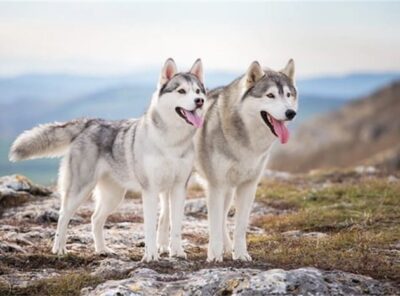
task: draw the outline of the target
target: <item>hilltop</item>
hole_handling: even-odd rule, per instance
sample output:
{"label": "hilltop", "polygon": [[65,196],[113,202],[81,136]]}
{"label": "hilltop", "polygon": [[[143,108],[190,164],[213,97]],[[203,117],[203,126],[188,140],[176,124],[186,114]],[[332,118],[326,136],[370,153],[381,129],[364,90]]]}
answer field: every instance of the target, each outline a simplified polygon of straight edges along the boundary
{"label": "hilltop", "polygon": [[270,165],[272,169],[295,172],[303,172],[313,169],[336,167],[349,167],[364,164],[376,165],[391,170],[400,169],[400,81],[396,81],[376,91],[370,95],[350,102],[338,110],[318,116],[300,125],[287,145],[281,145],[276,149]]}

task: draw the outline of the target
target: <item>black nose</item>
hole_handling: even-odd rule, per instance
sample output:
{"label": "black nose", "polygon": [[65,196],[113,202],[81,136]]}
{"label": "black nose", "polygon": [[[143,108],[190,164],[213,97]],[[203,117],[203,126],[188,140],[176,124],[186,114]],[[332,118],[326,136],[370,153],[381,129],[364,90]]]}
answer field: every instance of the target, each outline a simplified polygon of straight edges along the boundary
{"label": "black nose", "polygon": [[294,110],[290,109],[288,109],[285,113],[286,116],[288,120],[292,120],[296,115],[296,112]]}
{"label": "black nose", "polygon": [[194,101],[196,105],[196,107],[202,107],[202,106],[204,103],[204,99],[202,98],[196,98]]}

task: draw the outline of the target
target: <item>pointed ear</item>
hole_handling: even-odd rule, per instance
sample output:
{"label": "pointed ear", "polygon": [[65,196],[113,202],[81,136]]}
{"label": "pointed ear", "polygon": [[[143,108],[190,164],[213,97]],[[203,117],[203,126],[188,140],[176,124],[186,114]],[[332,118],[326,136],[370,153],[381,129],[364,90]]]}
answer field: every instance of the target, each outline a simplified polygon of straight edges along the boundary
{"label": "pointed ear", "polygon": [[204,83],[203,67],[201,59],[197,59],[190,70],[190,73],[194,75],[204,84]]}
{"label": "pointed ear", "polygon": [[256,61],[254,61],[250,66],[247,71],[246,76],[246,82],[247,88],[249,88],[253,86],[258,80],[264,76],[264,72],[261,67],[259,63]]}
{"label": "pointed ear", "polygon": [[293,59],[290,59],[284,69],[283,68],[280,72],[284,74],[290,78],[292,80],[294,80],[295,72],[295,64]]}
{"label": "pointed ear", "polygon": [[172,58],[168,58],[170,59],[167,59],[162,69],[159,80],[159,85],[161,86],[168,82],[177,72],[177,68],[175,63],[173,59]]}

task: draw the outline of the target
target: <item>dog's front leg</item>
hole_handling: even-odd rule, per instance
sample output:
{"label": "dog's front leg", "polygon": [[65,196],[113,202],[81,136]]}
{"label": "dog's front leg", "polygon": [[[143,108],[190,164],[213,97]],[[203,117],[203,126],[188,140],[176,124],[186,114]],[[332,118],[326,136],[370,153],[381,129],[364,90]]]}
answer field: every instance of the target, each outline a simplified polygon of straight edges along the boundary
{"label": "dog's front leg", "polygon": [[235,220],[233,256],[233,260],[237,260],[250,261],[252,260],[251,256],[247,253],[246,234],[249,221],[249,218],[257,187],[257,182],[250,182],[239,185],[237,189],[235,201]]}
{"label": "dog's front leg", "polygon": [[170,222],[170,194],[167,192],[163,192],[165,193],[160,194],[161,209],[159,219],[157,230],[157,243],[158,249],[161,255],[162,254],[167,253],[169,249],[169,244]]}
{"label": "dog's front leg", "polygon": [[214,261],[217,262],[223,262],[223,248],[224,218],[224,204],[225,190],[217,186],[209,185],[207,197],[208,216],[209,230],[209,241],[207,261],[210,262]]}
{"label": "dog's front leg", "polygon": [[181,234],[182,230],[182,223],[184,216],[184,209],[185,197],[186,193],[184,184],[180,184],[175,186],[171,191],[170,200],[171,204],[170,215],[171,226],[170,233],[170,257],[177,257],[186,259],[187,256],[183,249],[182,244]]}
{"label": "dog's front leg", "polygon": [[147,190],[142,192],[143,213],[144,219],[144,226],[145,248],[145,253],[143,257],[142,261],[148,262],[153,261],[157,261],[159,258],[157,249],[156,238],[157,215],[158,205],[158,192],[153,190]]}

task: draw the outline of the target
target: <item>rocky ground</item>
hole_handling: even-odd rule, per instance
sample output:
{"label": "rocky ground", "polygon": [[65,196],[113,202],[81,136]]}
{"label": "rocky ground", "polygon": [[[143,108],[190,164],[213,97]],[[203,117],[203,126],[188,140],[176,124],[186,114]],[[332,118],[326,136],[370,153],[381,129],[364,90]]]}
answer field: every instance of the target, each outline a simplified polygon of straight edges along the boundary
{"label": "rocky ground", "polygon": [[116,213],[109,217],[106,227],[107,241],[117,254],[110,256],[95,255],[90,230],[90,219],[93,209],[93,202],[89,201],[80,208],[70,225],[68,244],[69,255],[60,257],[50,254],[50,250],[58,216],[59,198],[52,188],[43,188],[20,176],[0,177],[0,295],[233,295],[369,295],[391,295],[400,294],[400,213],[399,209],[400,183],[397,175],[385,175],[371,168],[358,168],[352,172],[329,173],[300,176],[268,172],[257,194],[257,201],[254,206],[248,240],[253,262],[235,262],[227,257],[224,263],[206,263],[207,230],[205,202],[200,188],[192,185],[186,205],[183,232],[185,248],[188,254],[188,260],[163,258],[158,263],[140,263],[144,248],[141,206],[140,199],[132,195],[127,197]]}

